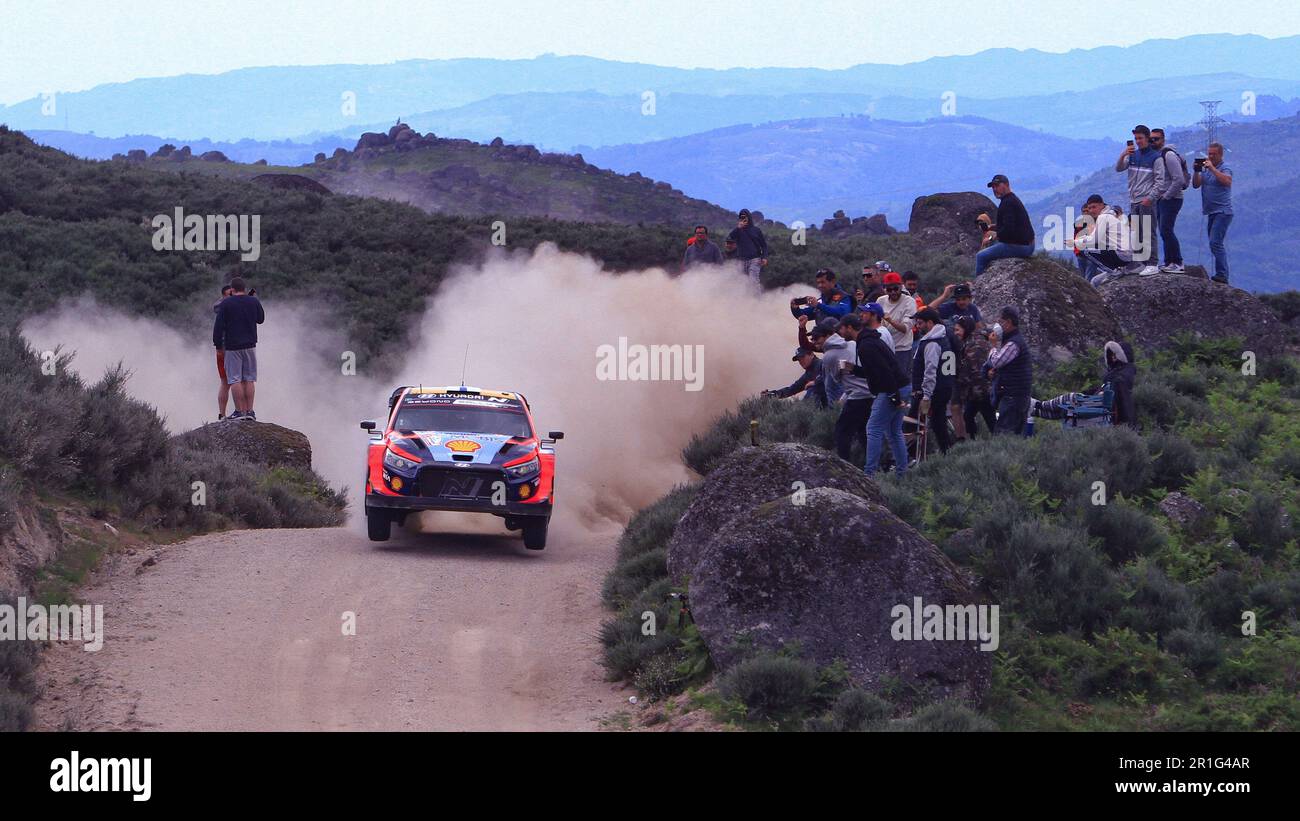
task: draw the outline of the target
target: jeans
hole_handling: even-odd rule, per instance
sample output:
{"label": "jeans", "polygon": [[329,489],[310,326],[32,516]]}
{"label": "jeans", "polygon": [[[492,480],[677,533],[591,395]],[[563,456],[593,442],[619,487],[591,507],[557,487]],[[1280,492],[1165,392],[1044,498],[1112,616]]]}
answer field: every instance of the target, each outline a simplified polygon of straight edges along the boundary
{"label": "jeans", "polygon": [[995,260],[1009,258],[1027,258],[1032,256],[1034,252],[1034,245],[1015,245],[997,241],[977,253],[974,276],[980,276],[987,266]]}
{"label": "jeans", "polygon": [[1130,246],[1133,260],[1149,265],[1158,262],[1158,250],[1155,246],[1156,213],[1155,204],[1145,205],[1138,203],[1131,203],[1128,218],[1130,237]]}
{"label": "jeans", "polygon": [[742,271],[756,286],[761,288],[761,280],[760,276],[762,268],[762,262],[761,258],[754,258],[742,260]]}
{"label": "jeans", "polygon": [[850,460],[852,443],[856,439],[865,441],[867,439],[866,428],[872,405],[872,399],[868,398],[847,399],[843,404],[835,425],[834,436],[837,454],[845,460]]}
{"label": "jeans", "polygon": [[1084,279],[1089,281],[1096,273],[1092,270],[1093,264],[1089,258],[1080,252],[1076,257],[1077,265]]}
{"label": "jeans", "polygon": [[1026,395],[1004,395],[999,397],[997,405],[998,418],[993,431],[994,435],[1011,433],[1018,435],[1022,434],[1024,426],[1028,413],[1030,396]]}
{"label": "jeans", "polygon": [[1184,202],[1183,198],[1178,198],[1156,201],[1156,219],[1161,241],[1164,251],[1164,258],[1165,264],[1182,264],[1183,260],[1179,241],[1175,233],[1176,220]]}
{"label": "jeans", "polygon": [[1207,216],[1207,227],[1210,251],[1214,258],[1215,264],[1215,277],[1227,282],[1229,274],[1225,243],[1226,234],[1233,217],[1232,213],[1212,213]]}
{"label": "jeans", "polygon": [[[869,477],[875,473],[879,465],[883,444],[887,439],[895,465],[896,473],[900,476],[906,472],[908,461],[907,449],[902,427],[905,409],[895,405],[889,394],[879,394],[875,398],[867,425],[867,449],[864,470]],[[910,396],[910,386],[904,386],[898,392],[906,403]]]}

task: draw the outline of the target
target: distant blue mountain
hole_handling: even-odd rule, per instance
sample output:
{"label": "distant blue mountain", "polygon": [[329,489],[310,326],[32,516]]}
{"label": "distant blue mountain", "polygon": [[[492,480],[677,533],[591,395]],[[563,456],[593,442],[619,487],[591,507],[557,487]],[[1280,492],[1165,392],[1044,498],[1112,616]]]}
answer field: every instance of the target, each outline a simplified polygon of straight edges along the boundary
{"label": "distant blue mountain", "polygon": [[942,57],[904,65],[866,64],[840,70],[784,68],[736,69],[682,69],[581,57],[545,56],[528,60],[413,60],[384,65],[347,65],[247,68],[222,74],[140,79],[57,96],[52,116],[44,116],[40,98],[0,108],[0,121],[25,130],[62,130],[116,137],[131,133],[176,134],[191,140],[283,139],[316,132],[331,133],[366,123],[383,123],[416,113],[452,109],[499,95],[588,91],[611,96],[690,94],[719,97],[729,95],[848,94],[913,99],[933,107],[946,92],[956,95],[959,113],[990,113],[962,107],[962,99],[991,99],[1061,94],[1155,78],[1228,73],[1300,83],[1300,37],[1270,39],[1252,35],[1201,35],[1173,40],[1153,40],[1125,48],[1107,47],[1058,53],[993,49],[966,56]]}

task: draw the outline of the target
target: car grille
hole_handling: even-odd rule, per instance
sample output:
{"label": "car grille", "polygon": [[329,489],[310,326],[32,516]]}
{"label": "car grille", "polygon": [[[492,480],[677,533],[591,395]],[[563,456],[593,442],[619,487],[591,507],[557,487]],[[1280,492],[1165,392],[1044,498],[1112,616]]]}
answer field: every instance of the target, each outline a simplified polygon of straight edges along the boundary
{"label": "car grille", "polygon": [[420,470],[418,476],[418,488],[420,497],[465,500],[488,500],[492,499],[494,482],[505,480],[500,471],[462,468],[427,467]]}

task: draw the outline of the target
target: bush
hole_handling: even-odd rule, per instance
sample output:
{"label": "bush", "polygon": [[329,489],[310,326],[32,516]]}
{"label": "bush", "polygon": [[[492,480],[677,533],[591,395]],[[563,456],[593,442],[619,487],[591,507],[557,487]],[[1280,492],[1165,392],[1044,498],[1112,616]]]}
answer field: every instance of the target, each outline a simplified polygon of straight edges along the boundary
{"label": "bush", "polygon": [[671,538],[677,524],[698,491],[698,485],[678,485],[657,501],[637,512],[627,524],[618,542],[617,557],[618,562],[625,562],[648,552],[666,547]]}
{"label": "bush", "polygon": [[722,676],[718,687],[724,697],[737,700],[745,705],[748,718],[756,720],[771,720],[780,721],[796,717],[805,710],[813,697],[818,683],[818,672],[814,665],[798,659],[775,655],[759,655],[740,662]]}
{"label": "bush", "polygon": [[1201,615],[1188,588],[1170,578],[1157,566],[1148,564],[1127,569],[1126,575],[1129,586],[1127,602],[1119,614],[1117,624],[1122,627],[1126,627],[1141,635],[1152,635],[1161,639],[1177,629],[1191,628],[1199,622]]}
{"label": "bush", "polygon": [[1154,554],[1166,545],[1166,535],[1154,518],[1120,497],[1116,497],[1103,505],[1083,504],[1084,515],[1083,519],[1089,535],[1100,540],[1101,548],[1114,563],[1120,564],[1136,557]]}
{"label": "bush", "polygon": [[[37,650],[35,642],[9,640],[0,642],[0,732],[10,732],[25,731],[30,727],[33,717],[32,703],[36,693],[35,670]],[[0,603],[16,608],[18,598],[14,595],[0,594]]]}
{"label": "bush", "polygon": [[994,732],[998,729],[993,722],[960,703],[950,701],[946,701],[924,707],[909,718],[896,723],[890,729],[894,731],[909,732],[938,732],[942,733],[965,732]]}
{"label": "bush", "polygon": [[627,561],[618,563],[610,573],[606,576],[602,590],[602,596],[607,606],[617,607],[625,603],[655,581],[667,577],[666,550],[662,548],[657,548]]}
{"label": "bush", "polygon": [[1156,486],[1172,490],[1177,490],[1185,486],[1189,478],[1196,473],[1198,466],[1197,450],[1187,439],[1175,433],[1156,429],[1147,438],[1147,448],[1153,456],[1152,465],[1152,481]]}
{"label": "bush", "polygon": [[992,553],[988,579],[1008,610],[1018,614],[1039,631],[1095,630],[1105,624],[1120,601],[1111,571],[1077,531],[1040,521],[1027,521],[1015,524],[1005,536],[991,538]]}
{"label": "bush", "polygon": [[893,711],[892,705],[874,693],[856,688],[849,688],[840,693],[829,712],[823,716],[809,721],[807,729],[816,731],[839,732],[854,732],[879,729],[888,721]]}
{"label": "bush", "polygon": [[751,420],[758,420],[759,442],[800,442],[828,449],[833,448],[833,433],[838,411],[834,409],[819,409],[809,402],[784,400],[767,397],[753,397],[740,403],[736,410],[724,413],[704,434],[695,434],[683,451],[683,458],[687,465],[701,475],[709,473],[717,463],[740,447],[750,443]]}
{"label": "bush", "polygon": [[1181,658],[1184,664],[1199,676],[1203,676],[1218,667],[1224,658],[1224,654],[1221,640],[1211,633],[1201,630],[1186,628],[1179,628],[1170,632],[1165,639],[1165,650]]}
{"label": "bush", "polygon": [[676,671],[681,660],[676,652],[666,651],[654,655],[645,660],[638,669],[633,679],[634,684],[638,690],[653,700],[680,692],[684,685],[681,675]]}

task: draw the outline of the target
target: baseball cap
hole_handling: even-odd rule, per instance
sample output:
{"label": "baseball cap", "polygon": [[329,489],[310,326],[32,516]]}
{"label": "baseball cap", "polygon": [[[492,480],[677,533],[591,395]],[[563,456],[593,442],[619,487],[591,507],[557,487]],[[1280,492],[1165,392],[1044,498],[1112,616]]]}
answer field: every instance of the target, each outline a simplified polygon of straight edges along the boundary
{"label": "baseball cap", "polygon": [[883,278],[883,284],[887,286],[892,285],[902,285],[902,278],[898,273],[890,271]]}
{"label": "baseball cap", "polygon": [[887,261],[881,260],[875,263],[874,267],[882,271],[887,272],[893,271],[891,265]]}
{"label": "baseball cap", "polygon": [[882,306],[878,303],[873,301],[874,302],[866,302],[860,306],[859,311],[863,313],[872,313],[879,317],[883,317],[885,312]]}
{"label": "baseball cap", "polygon": [[815,353],[810,349],[800,346],[795,351],[791,361],[796,361],[806,355],[810,355]]}
{"label": "baseball cap", "polygon": [[953,292],[953,297],[960,297],[971,296],[972,292],[969,286],[964,283],[955,286]]}
{"label": "baseball cap", "polygon": [[1104,204],[1104,198],[1099,194],[1093,194],[1088,197],[1084,205],[1099,204]]}
{"label": "baseball cap", "polygon": [[1004,174],[995,174],[986,187],[991,188],[998,184],[1009,184],[1009,180]]}

